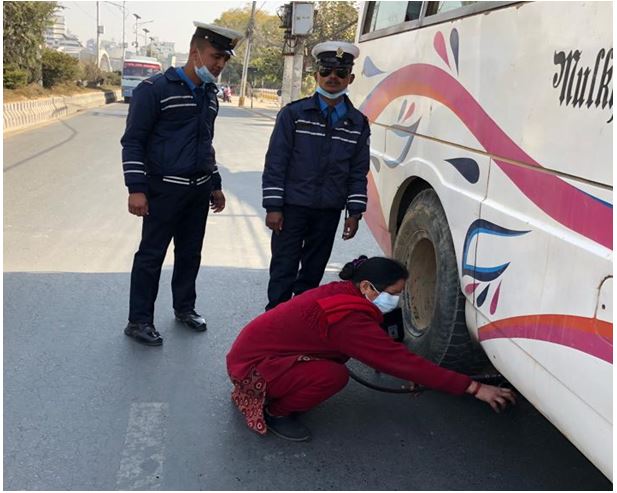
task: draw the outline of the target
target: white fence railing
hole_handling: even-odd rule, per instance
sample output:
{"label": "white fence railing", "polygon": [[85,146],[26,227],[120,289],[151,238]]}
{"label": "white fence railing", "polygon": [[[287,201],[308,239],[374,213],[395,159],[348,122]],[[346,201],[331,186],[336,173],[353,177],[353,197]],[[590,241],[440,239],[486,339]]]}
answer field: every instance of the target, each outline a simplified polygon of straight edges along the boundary
{"label": "white fence railing", "polygon": [[3,104],[3,132],[25,128],[69,115],[86,109],[104,105],[118,100],[122,96],[119,89],[114,91],[97,91],[73,96],[55,97],[13,102]]}

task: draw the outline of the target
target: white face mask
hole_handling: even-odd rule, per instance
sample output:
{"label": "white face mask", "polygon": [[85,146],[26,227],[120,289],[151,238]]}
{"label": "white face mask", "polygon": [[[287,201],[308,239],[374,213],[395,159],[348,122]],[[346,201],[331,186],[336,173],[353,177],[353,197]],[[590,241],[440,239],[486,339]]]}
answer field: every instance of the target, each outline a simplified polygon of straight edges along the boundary
{"label": "white face mask", "polygon": [[335,93],[331,93],[327,91],[320,86],[316,87],[316,92],[321,95],[329,99],[336,99],[345,94],[347,94],[348,90],[346,89],[343,90]]}
{"label": "white face mask", "polygon": [[400,295],[394,295],[385,291],[380,292],[371,284],[371,285],[375,291],[379,293],[377,297],[372,301],[379,309],[383,314],[390,312],[398,307]]}
{"label": "white face mask", "polygon": [[202,82],[207,83],[213,83],[216,81],[216,77],[211,73],[207,67],[203,62],[198,51],[197,53],[202,66],[195,68],[195,72]]}

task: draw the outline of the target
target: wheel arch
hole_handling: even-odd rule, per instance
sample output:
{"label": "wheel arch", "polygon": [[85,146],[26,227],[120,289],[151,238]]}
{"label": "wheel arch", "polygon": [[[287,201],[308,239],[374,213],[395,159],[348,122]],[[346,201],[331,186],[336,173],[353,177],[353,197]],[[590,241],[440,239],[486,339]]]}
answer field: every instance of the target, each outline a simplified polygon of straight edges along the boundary
{"label": "wheel arch", "polygon": [[389,223],[389,231],[391,231],[391,244],[394,246],[395,239],[406,212],[413,199],[422,191],[428,189],[436,190],[429,182],[417,176],[411,176],[402,183],[397,192],[394,199],[390,214]]}

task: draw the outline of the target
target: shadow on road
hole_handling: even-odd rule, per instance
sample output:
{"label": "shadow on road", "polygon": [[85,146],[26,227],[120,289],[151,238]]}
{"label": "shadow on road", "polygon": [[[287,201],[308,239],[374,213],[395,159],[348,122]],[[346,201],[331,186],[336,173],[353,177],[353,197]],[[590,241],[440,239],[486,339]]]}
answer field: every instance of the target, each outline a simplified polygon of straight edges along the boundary
{"label": "shadow on road", "polygon": [[67,143],[73,139],[78,135],[78,131],[66,122],[62,120],[58,120],[58,123],[62,125],[68,129],[70,133],[68,137],[61,141],[55,144],[40,151],[33,155],[19,161],[9,166],[4,168],[4,172],[6,172],[45,154]]}

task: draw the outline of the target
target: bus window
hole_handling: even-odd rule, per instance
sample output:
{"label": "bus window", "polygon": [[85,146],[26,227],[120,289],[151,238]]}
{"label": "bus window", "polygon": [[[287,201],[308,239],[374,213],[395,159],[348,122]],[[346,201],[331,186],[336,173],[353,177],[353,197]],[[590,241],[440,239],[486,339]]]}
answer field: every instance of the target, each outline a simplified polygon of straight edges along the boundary
{"label": "bus window", "polygon": [[123,74],[124,77],[127,78],[135,77],[141,79],[147,78],[155,74],[160,71],[159,67],[152,65],[138,64],[134,64],[126,63],[124,67]]}
{"label": "bus window", "polygon": [[477,1],[434,1],[429,3],[426,13],[426,16],[435,15],[443,12],[447,12],[452,10],[461,8],[470,5],[477,3]]}
{"label": "bus window", "polygon": [[408,2],[394,1],[377,1],[370,3],[365,23],[363,32],[367,33],[401,24],[408,21],[419,19],[422,5],[422,1],[412,1]]}

